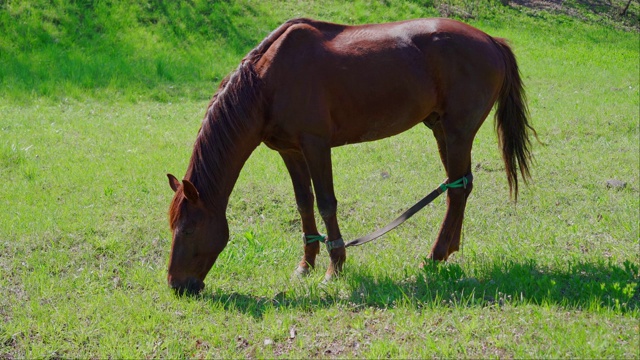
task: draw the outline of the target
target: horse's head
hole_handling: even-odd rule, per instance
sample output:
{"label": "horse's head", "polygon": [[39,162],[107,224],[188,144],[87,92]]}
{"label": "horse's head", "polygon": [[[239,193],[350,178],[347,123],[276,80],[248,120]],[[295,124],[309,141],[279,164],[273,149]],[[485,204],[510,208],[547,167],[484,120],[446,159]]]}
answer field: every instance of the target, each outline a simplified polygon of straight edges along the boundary
{"label": "horse's head", "polygon": [[195,294],[204,288],[204,279],[228,241],[229,235],[228,225],[224,214],[220,215],[213,212],[205,206],[195,186],[187,180],[180,182],[172,175],[168,173],[169,183],[175,194],[169,211],[170,225],[173,233],[172,246],[169,262],[167,281],[170,287],[180,294],[186,293]]}

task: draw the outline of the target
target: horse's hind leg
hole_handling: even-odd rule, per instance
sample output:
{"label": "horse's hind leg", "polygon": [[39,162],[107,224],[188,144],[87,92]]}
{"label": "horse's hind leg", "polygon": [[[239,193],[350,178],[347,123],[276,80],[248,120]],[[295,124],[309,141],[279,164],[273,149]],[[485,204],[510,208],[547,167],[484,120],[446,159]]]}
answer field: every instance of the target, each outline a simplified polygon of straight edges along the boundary
{"label": "horse's hind leg", "polygon": [[302,230],[305,237],[304,245],[304,254],[296,270],[296,274],[303,275],[308,274],[309,270],[315,266],[316,255],[319,253],[320,248],[319,241],[307,243],[306,236],[313,235],[319,235],[316,224],[314,213],[314,198],[311,187],[311,182],[309,172],[303,154],[296,152],[280,152],[281,155],[292,179],[297,206],[302,222]]}
{"label": "horse's hind leg", "polygon": [[[474,136],[477,129],[472,129],[471,133],[466,133],[452,129],[447,129],[441,121],[432,127],[433,132],[438,144],[440,155],[450,182],[455,181],[471,173],[471,149]],[[429,257],[435,260],[446,260],[450,254],[459,249],[461,231],[466,203],[466,199],[472,190],[473,184],[469,183],[465,188],[452,188],[447,191],[447,210],[436,241],[432,248]]]}

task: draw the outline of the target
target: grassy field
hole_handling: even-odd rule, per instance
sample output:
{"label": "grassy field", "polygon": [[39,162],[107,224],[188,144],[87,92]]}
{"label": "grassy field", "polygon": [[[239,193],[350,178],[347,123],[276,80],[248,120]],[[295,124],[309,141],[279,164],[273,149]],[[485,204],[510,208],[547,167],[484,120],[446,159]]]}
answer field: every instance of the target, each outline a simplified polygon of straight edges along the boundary
{"label": "grassy field", "polygon": [[[376,358],[638,358],[640,345],[639,205],[640,171],[638,5],[634,2],[626,19],[596,14],[578,0],[568,13],[502,5],[498,2],[388,0],[344,2],[232,1],[182,4],[114,2],[59,2],[56,7],[44,2],[0,3],[0,95],[0,172],[5,184],[0,189],[0,358],[198,358],[351,357]],[[480,131],[473,150],[475,187],[467,208],[462,249],[445,264],[419,269],[435,238],[445,210],[443,197],[383,239],[349,251],[344,276],[325,286],[320,285],[329,258],[322,252],[318,270],[301,280],[290,277],[302,253],[299,221],[289,178],[280,156],[261,145],[249,160],[232,195],[228,212],[231,241],[207,277],[202,296],[176,298],[166,285],[166,267],[171,242],[166,213],[172,194],[165,173],[184,174],[205,107],[218,81],[271,30],[287,18],[305,16],[350,23],[377,22],[445,14],[459,17],[493,35],[511,39],[527,86],[532,121],[545,145],[534,144],[533,182],[523,190],[516,205],[511,201],[491,119]],[[341,228],[347,240],[381,227],[435,187],[445,177],[431,133],[422,125],[392,139],[334,149],[333,155]],[[609,179],[624,182],[624,186],[607,186]]]}

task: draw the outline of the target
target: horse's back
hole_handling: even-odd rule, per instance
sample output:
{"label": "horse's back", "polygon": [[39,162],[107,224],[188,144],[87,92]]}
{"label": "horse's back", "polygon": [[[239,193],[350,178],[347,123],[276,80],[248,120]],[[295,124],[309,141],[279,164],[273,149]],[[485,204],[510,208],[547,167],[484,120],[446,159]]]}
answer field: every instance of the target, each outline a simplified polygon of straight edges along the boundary
{"label": "horse's back", "polygon": [[325,22],[303,18],[290,20],[274,32],[282,35],[276,40],[277,44],[274,48],[276,54],[283,50],[289,56],[287,50],[295,51],[297,57],[314,54],[306,50],[322,48],[327,54],[335,56],[359,56],[401,48],[405,45],[410,44],[424,51],[428,48],[429,43],[436,41],[447,41],[451,44],[463,41],[473,41],[487,43],[489,35],[469,25],[455,20],[440,18],[426,18],[379,24],[370,24],[350,26]]}
{"label": "horse's back", "polygon": [[[270,99],[272,118],[282,118],[288,124],[295,124],[299,117],[318,117],[304,124],[332,129],[333,145],[379,139],[397,134],[423,121],[433,112],[444,112],[445,100],[464,86],[497,86],[500,76],[501,61],[490,36],[468,25],[449,19],[419,19],[393,23],[352,26],[334,24],[305,19],[297,19],[287,26],[280,36],[265,53],[258,66],[264,76]],[[498,91],[494,89],[481,97],[487,103]]]}

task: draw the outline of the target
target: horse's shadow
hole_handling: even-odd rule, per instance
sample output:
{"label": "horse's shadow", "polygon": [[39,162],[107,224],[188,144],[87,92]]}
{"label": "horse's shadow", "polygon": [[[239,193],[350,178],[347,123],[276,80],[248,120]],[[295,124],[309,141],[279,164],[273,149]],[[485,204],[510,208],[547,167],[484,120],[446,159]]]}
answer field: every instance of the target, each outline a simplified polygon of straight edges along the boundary
{"label": "horse's shadow", "polygon": [[534,259],[522,262],[512,262],[489,264],[482,272],[481,278],[466,273],[463,267],[457,264],[432,264],[403,280],[398,281],[386,276],[377,276],[364,272],[356,272],[345,275],[340,284],[308,288],[304,291],[294,289],[268,297],[263,297],[233,292],[229,293],[215,291],[200,295],[200,299],[207,301],[228,311],[237,311],[260,319],[265,312],[273,308],[298,309],[309,311],[341,304],[352,309],[367,307],[386,308],[405,306],[417,308],[437,306],[452,307],[458,306],[469,307],[500,307],[512,304],[547,304],[572,309],[608,309],[622,314],[639,310],[640,296],[638,265],[628,261],[621,265],[609,263],[578,263],[569,265],[566,270],[555,270],[540,266]]}

